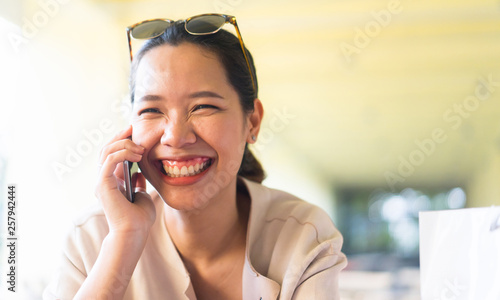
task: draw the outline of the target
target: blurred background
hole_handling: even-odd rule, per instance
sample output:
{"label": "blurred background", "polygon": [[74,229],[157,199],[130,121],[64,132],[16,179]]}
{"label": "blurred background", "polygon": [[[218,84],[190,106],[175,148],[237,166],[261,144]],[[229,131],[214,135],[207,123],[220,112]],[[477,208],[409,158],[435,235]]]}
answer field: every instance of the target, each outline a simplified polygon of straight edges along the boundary
{"label": "blurred background", "polygon": [[125,28],[139,21],[154,18],[183,19],[200,13],[215,12],[236,15],[246,45],[254,56],[265,115],[262,131],[254,150],[268,172],[265,185],[285,190],[324,208],[344,235],[344,252],[348,255],[349,265],[341,277],[342,299],[419,299],[418,211],[499,205],[500,199],[500,0],[311,0],[307,1],[221,0],[173,1],[135,0],[0,0],[0,174],[2,274],[6,272],[5,233],[7,184],[17,185],[18,292],[6,294],[6,280],[0,280],[0,299],[37,299],[56,268],[63,238],[77,214],[96,201],[93,195],[98,154],[103,144],[128,124],[130,109],[128,93],[129,60]]}

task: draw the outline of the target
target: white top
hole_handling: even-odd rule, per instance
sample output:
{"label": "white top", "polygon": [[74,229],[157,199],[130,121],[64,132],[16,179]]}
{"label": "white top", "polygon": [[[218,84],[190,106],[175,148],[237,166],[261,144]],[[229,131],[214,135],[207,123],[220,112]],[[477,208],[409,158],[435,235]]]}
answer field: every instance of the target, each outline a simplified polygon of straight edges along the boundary
{"label": "white top", "polygon": [[[287,193],[269,188],[243,178],[251,199],[250,215],[247,234],[246,255],[243,273],[243,299],[262,300],[275,299],[286,300],[290,299],[303,300],[339,299],[338,282],[339,272],[348,264],[345,255],[341,253],[342,237],[327,214],[322,210]],[[189,275],[169,235],[164,221],[163,201],[155,201],[157,216],[140,259],[129,283],[124,299],[196,299]],[[67,237],[61,268],[43,294],[43,299],[72,299],[82,284],[96,261],[103,240],[108,233],[108,226],[103,210],[96,207],[77,220],[73,229]]]}

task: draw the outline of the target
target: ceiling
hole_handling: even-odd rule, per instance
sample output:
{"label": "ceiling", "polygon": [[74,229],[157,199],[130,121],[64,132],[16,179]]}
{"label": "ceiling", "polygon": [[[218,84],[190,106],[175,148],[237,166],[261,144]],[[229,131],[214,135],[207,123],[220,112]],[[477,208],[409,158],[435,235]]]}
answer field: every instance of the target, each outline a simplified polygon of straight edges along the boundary
{"label": "ceiling", "polygon": [[[402,185],[466,185],[499,154],[500,136],[500,71],[500,4],[496,1],[483,0],[399,1],[363,0],[263,1],[225,0],[203,1],[147,1],[90,0],[85,2],[102,12],[120,30],[140,20],[158,17],[183,18],[200,13],[216,11],[236,15],[245,41],[255,58],[259,80],[260,96],[266,108],[266,117],[256,151],[264,162],[281,161],[299,166],[320,175],[333,185],[354,186],[388,186],[388,176]],[[36,1],[24,5],[33,11],[37,10]],[[487,94],[482,83],[493,80]],[[486,100],[474,99],[477,88]],[[422,142],[427,147],[420,151]],[[123,59],[124,70],[127,62]]]}
{"label": "ceiling", "polygon": [[[337,185],[387,185],[387,176],[401,176],[407,185],[464,185],[487,164],[492,153],[498,153],[500,141],[500,91],[493,91],[500,80],[500,4],[495,1],[392,1],[360,0],[353,1],[265,1],[212,1],[212,6],[237,16],[245,41],[255,57],[258,71],[261,98],[267,110],[268,136],[262,136],[257,148],[264,160],[287,153]],[[167,1],[120,1],[109,1],[108,5],[116,10],[119,21],[132,23],[145,17],[167,15],[179,18],[211,10],[207,2],[184,2],[186,7]],[[462,112],[455,107],[473,95],[483,79],[493,78],[491,95],[477,105],[472,99]],[[275,111],[292,115],[284,128],[272,128],[271,120],[279,115]],[[434,147],[427,142],[436,130],[441,134]],[[406,160],[414,169],[410,176],[403,171]],[[422,157],[417,141],[430,147]]]}

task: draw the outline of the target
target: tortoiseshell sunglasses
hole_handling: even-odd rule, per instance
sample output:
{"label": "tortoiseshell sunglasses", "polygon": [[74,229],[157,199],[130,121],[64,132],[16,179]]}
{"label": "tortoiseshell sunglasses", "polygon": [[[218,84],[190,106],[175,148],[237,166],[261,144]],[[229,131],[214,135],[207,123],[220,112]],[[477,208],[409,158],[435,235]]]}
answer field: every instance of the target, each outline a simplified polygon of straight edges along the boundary
{"label": "tortoiseshell sunglasses", "polygon": [[[255,91],[255,81],[245,49],[245,48],[236,20],[234,16],[219,14],[200,14],[184,20],[185,26],[185,30],[192,35],[207,35],[217,33],[226,23],[230,23],[235,26],[236,31],[247,65],[251,78],[253,87]],[[137,23],[126,28],[128,40],[130,56],[131,61],[133,60],[131,40],[131,36],[135,39],[149,39],[154,38],[162,34],[171,25],[176,22],[169,19],[150,19]]]}

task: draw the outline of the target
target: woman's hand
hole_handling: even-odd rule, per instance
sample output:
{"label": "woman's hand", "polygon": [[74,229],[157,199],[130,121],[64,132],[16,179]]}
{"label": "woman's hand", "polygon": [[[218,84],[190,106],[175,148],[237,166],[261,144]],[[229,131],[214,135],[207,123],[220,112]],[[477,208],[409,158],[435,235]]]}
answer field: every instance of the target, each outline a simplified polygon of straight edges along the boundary
{"label": "woman's hand", "polygon": [[136,144],[129,138],[132,133],[132,125],[125,130],[119,133],[102,149],[99,160],[100,166],[98,180],[95,193],[102,205],[109,227],[109,233],[103,241],[98,257],[90,272],[74,298],[78,300],[85,299],[122,299],[138,261],[146,244],[149,231],[155,220],[156,214],[155,207],[152,199],[146,192],[146,182],[144,176],[138,173],[134,174],[131,187],[136,190],[134,197],[134,203],[129,202],[124,194],[123,181],[123,162],[127,160],[133,162],[140,162],[145,149]]}
{"label": "woman's hand", "polygon": [[111,234],[125,235],[140,234],[148,234],[149,230],[154,223],[156,214],[155,207],[151,198],[146,191],[146,181],[144,177],[141,173],[135,173],[132,177],[132,190],[136,192],[134,196],[134,203],[129,202],[124,195],[124,185],[123,162],[126,160],[133,162],[139,162],[142,158],[144,152],[144,148],[136,144],[129,138],[132,134],[132,127],[130,124],[127,129],[119,133],[107,144],[102,148],[99,160],[100,168],[95,193],[103,208],[106,216]]}

